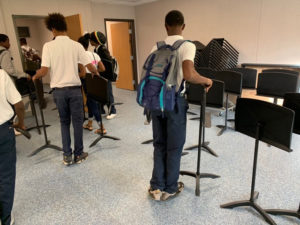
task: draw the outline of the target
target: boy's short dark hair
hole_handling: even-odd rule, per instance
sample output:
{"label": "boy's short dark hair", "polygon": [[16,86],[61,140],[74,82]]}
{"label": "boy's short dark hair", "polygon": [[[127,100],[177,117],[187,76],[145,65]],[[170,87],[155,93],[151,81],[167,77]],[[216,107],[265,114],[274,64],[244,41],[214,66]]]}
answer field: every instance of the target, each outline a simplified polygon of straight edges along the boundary
{"label": "boy's short dark hair", "polygon": [[165,24],[172,27],[173,26],[182,26],[184,23],[184,17],[182,13],[180,11],[176,10],[173,10],[171,11],[166,15],[165,20]]}
{"label": "boy's short dark hair", "polygon": [[20,38],[20,44],[27,44],[27,42],[26,38]]}
{"label": "boy's short dark hair", "polygon": [[45,18],[45,23],[48,30],[52,31],[52,29],[54,29],[62,32],[67,31],[67,26],[65,18],[62,14],[58,13],[52,13],[47,15],[49,16]]}
{"label": "boy's short dark hair", "polygon": [[0,42],[5,42],[8,38],[8,36],[4,34],[0,34]]}
{"label": "boy's short dark hair", "polygon": [[79,43],[83,45],[82,46],[85,48],[83,49],[88,49],[89,44],[89,40],[90,39],[86,38],[86,36],[81,36],[78,40]]}

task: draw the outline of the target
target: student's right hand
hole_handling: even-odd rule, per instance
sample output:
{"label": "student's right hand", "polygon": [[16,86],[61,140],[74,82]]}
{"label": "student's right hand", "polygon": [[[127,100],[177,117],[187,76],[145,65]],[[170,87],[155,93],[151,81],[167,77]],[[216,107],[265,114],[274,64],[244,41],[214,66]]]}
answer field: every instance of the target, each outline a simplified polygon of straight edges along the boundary
{"label": "student's right hand", "polygon": [[205,84],[206,93],[207,92],[208,92],[211,87],[212,87],[213,83],[213,81],[212,80],[207,78],[207,80]]}

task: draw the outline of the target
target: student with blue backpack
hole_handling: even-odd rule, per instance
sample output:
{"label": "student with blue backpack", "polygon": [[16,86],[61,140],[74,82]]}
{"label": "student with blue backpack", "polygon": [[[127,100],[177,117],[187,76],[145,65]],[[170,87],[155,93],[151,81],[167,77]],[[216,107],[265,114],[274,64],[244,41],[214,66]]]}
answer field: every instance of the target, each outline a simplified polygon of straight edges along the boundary
{"label": "student with blue backpack", "polygon": [[185,27],[183,14],[180,11],[174,10],[168,13],[165,18],[165,26],[168,36],[163,42],[159,42],[153,48],[143,67],[142,78],[138,88],[137,102],[146,109],[151,111],[152,119],[152,124],[154,144],[154,166],[149,191],[150,196],[155,200],[160,201],[164,201],[179,194],[183,190],[184,186],[183,182],[178,182],[179,176],[181,155],[186,136],[186,114],[188,107],[185,97],[185,81],[192,83],[203,85],[208,91],[212,84],[212,80],[199,75],[194,68],[194,59],[196,51],[195,45],[191,42],[183,39],[182,32]]}

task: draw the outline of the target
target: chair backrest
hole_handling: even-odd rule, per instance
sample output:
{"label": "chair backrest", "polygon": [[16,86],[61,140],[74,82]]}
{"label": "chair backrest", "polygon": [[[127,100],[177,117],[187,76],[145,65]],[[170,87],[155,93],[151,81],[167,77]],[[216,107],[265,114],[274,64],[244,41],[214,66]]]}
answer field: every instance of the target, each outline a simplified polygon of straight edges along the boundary
{"label": "chair backrest", "polygon": [[283,98],[285,93],[296,92],[297,92],[298,79],[298,75],[282,73],[274,72],[269,72],[267,73],[260,73],[258,77],[257,91],[257,95],[268,96],[272,97]]}
{"label": "chair backrest", "polygon": [[[225,87],[224,82],[216,80],[213,80],[213,85],[210,89],[206,96],[206,105],[210,107],[217,108],[221,108],[223,107],[224,97],[224,91]],[[187,94],[187,98],[188,102],[192,104],[201,105],[203,97],[203,93],[204,89],[201,85],[194,84],[190,84],[190,83],[186,86],[188,86]]]}
{"label": "chair backrest", "polygon": [[215,74],[215,79],[218,80],[223,81],[225,84],[225,92],[238,95],[241,95],[242,91],[242,73],[231,71],[220,71]]}
{"label": "chair backrest", "polygon": [[251,89],[255,89],[256,87],[257,75],[257,71],[256,69],[248,68],[233,68],[229,70],[237,72],[242,73],[243,78],[242,81],[242,88]]}
{"label": "chair backrest", "polygon": [[286,95],[285,93],[283,105],[284,106],[293,110],[294,110],[295,114],[294,128],[293,131],[295,133],[300,134],[300,93],[287,93]]}
{"label": "chair backrest", "polygon": [[290,74],[299,75],[299,72],[297,71],[282,69],[266,69],[261,71],[264,73],[267,72],[273,72],[286,73]]}
{"label": "chair backrest", "polygon": [[259,141],[260,140],[284,150],[290,151],[291,142],[293,125],[294,119],[294,113],[291,109],[267,102],[259,100],[254,99],[242,98],[237,99],[235,118],[235,126],[236,130],[251,137],[255,138],[256,136],[257,125],[260,124],[261,126],[261,132],[259,137]]}
{"label": "chair backrest", "polygon": [[88,96],[99,102],[103,104],[109,103],[108,85],[108,81],[102,77],[96,76],[92,77],[92,75],[91,74],[87,74],[85,80],[86,78],[86,84],[87,92]]}
{"label": "chair backrest", "polygon": [[208,78],[213,79],[215,78],[215,73],[217,72],[211,69],[212,68],[204,67],[197,67],[195,68],[198,73],[203,76]]}

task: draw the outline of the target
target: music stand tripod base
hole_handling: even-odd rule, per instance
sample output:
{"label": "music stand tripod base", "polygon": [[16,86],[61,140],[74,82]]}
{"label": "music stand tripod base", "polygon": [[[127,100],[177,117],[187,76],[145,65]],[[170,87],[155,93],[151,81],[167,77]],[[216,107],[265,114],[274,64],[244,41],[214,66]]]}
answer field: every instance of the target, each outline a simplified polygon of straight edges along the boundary
{"label": "music stand tripod base", "polygon": [[[46,144],[42,146],[37,149],[30,154],[29,157],[31,157],[35,155],[43,150],[48,148],[53,149],[59,151],[64,151],[60,147],[50,144],[50,141],[48,139],[46,129],[45,121],[42,106],[41,108],[41,103],[38,95],[37,94],[37,98],[41,116],[42,121],[42,125],[41,127],[43,128],[45,143]],[[36,85],[34,82],[35,88],[36,90]]]}
{"label": "music stand tripod base", "polygon": [[149,139],[151,140],[147,140],[141,143],[142,144],[148,144],[153,143],[153,139]]}
{"label": "music stand tripod base", "polygon": [[267,209],[265,210],[268,214],[277,215],[289,216],[298,218],[299,220],[300,218],[300,205],[299,203],[299,207],[298,211],[287,210],[277,209]]}
{"label": "music stand tripod base", "polygon": [[[205,151],[210,154],[216,157],[218,157],[218,156],[214,150],[213,150],[208,146],[210,142],[204,142],[202,145],[202,150]],[[185,150],[190,151],[198,148],[198,145],[195,145],[185,148]]]}
{"label": "music stand tripod base", "polygon": [[98,134],[101,135],[91,143],[89,147],[90,148],[96,145],[101,139],[105,138],[115,140],[122,140],[119,138],[115,137],[102,134]]}
{"label": "music stand tripod base", "polygon": [[220,207],[223,208],[227,208],[232,209],[236,207],[247,206],[254,208],[265,220],[265,221],[271,225],[276,225],[276,224],[273,219],[269,216],[265,210],[261,208],[258,204],[255,203],[258,197],[258,192],[255,191],[256,170],[257,166],[258,151],[260,132],[261,134],[261,125],[257,123],[256,133],[256,137],[254,155],[253,165],[252,180],[251,187],[250,200],[247,200],[237,201],[221,205]]}
{"label": "music stand tripod base", "polygon": [[196,179],[196,183],[195,194],[196,196],[200,196],[200,178],[208,178],[215,179],[221,177],[218,175],[207,173],[201,173],[186,171],[180,171],[180,175],[185,176],[183,175],[194,177]]}

